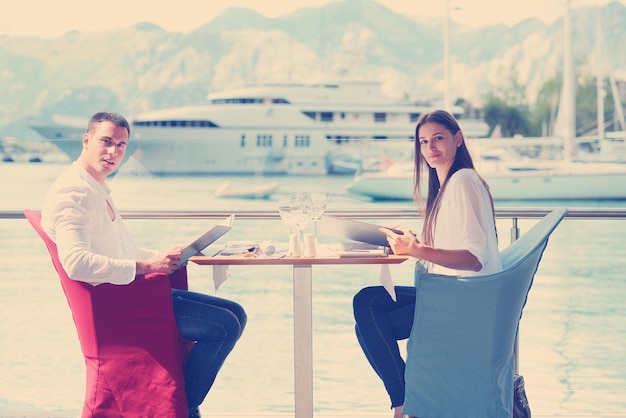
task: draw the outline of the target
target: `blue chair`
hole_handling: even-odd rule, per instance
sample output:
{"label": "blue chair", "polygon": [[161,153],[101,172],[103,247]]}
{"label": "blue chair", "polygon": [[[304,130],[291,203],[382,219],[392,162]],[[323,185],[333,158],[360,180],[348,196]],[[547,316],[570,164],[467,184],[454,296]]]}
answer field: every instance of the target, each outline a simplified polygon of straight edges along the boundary
{"label": "blue chair", "polygon": [[547,215],[520,238],[501,252],[503,271],[491,275],[467,277],[438,275],[416,272],[415,283],[417,294],[414,323],[407,347],[407,358],[405,374],[406,386],[404,413],[414,417],[427,418],[440,417],[444,418],[481,417],[487,418],[512,417],[515,344],[520,318],[534,277],[549,237],[567,213],[567,209],[558,209]]}

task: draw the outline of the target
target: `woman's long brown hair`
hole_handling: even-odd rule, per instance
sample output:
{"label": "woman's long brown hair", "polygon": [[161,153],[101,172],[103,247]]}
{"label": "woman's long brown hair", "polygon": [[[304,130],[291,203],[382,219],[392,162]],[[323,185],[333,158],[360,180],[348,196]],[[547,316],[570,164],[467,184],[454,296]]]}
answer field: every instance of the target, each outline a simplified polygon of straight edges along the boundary
{"label": "woman's long brown hair", "polygon": [[[459,132],[463,135],[459,125],[454,116],[443,110],[435,110],[435,111],[423,114],[418,120],[415,130],[415,151],[414,155],[415,161],[413,198],[424,221],[422,236],[424,243],[428,245],[433,245],[433,240],[437,214],[438,214],[442,198],[449,180],[454,173],[463,168],[474,169],[473,161],[465,143],[464,138],[457,150],[454,161],[446,178],[441,185],[435,169],[430,167],[427,163],[421,152],[419,137],[419,130],[425,123],[436,123],[442,125],[454,136]],[[422,182],[427,173],[428,183],[427,197],[425,203],[423,197]],[[494,215],[494,229],[495,227],[495,215],[494,204],[487,183],[479,175],[490,197],[492,211]]]}

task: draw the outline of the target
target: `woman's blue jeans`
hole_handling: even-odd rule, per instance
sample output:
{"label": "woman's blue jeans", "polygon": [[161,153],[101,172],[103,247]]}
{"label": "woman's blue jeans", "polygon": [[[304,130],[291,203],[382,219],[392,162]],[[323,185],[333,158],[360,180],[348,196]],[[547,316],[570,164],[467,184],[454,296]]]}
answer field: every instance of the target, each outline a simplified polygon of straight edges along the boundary
{"label": "woman's blue jeans", "polygon": [[356,336],[366,357],[375,371],[382,380],[391,400],[391,408],[404,404],[405,390],[405,382],[404,378],[405,362],[400,353],[398,341],[409,337],[413,323],[414,317],[416,294],[416,287],[399,286],[395,287],[397,302],[393,301],[387,291],[381,286],[363,288],[354,296],[353,301],[354,316],[356,321]]}
{"label": "woman's blue jeans", "polygon": [[211,387],[221,367],[245,328],[247,317],[243,308],[236,302],[208,295],[186,291],[173,289],[172,292],[175,317],[180,334],[185,338],[196,342],[187,359],[184,370],[187,400],[190,411],[194,411],[203,401]]}

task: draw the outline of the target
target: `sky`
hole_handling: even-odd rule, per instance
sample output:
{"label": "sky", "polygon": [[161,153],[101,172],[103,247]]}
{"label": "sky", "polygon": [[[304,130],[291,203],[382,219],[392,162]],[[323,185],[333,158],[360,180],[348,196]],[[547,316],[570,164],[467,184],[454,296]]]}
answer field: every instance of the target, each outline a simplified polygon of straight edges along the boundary
{"label": "sky", "polygon": [[[336,0],[176,0],[170,1],[140,0],[109,0],[105,1],[81,0],[0,0],[0,35],[29,36],[48,38],[60,37],[68,31],[95,32],[125,28],[144,21],[156,24],[168,31],[186,33],[208,22],[226,9],[232,7],[251,8],[268,17],[275,17],[287,14],[304,7],[318,7]],[[512,25],[526,18],[534,16],[550,24],[563,14],[565,0],[449,0],[451,20],[476,27],[499,23]],[[405,15],[441,19],[445,14],[445,0],[376,0],[394,11]],[[609,0],[569,0],[572,8],[607,4]],[[626,0],[617,0],[625,4]]]}

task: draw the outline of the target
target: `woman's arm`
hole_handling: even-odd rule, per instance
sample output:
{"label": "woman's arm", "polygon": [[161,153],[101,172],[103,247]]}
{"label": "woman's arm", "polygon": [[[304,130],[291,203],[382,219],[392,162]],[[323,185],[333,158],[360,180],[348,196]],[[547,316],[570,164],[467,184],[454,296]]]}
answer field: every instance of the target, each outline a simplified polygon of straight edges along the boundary
{"label": "woman's arm", "polygon": [[479,271],[482,267],[477,257],[473,255],[470,251],[464,249],[452,250],[436,248],[426,245],[419,241],[413,232],[407,229],[400,227],[395,227],[403,232],[402,236],[386,228],[380,228],[387,235],[387,239],[394,253],[400,255],[407,255],[452,269],[458,270]]}

